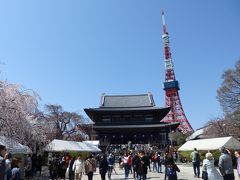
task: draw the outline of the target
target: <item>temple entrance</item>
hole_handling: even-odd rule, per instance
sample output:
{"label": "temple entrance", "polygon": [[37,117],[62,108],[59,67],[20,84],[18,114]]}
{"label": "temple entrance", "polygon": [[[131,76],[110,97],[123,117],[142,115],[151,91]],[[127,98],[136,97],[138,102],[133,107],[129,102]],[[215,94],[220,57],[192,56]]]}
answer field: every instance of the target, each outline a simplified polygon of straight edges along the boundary
{"label": "temple entrance", "polygon": [[94,137],[95,139],[100,141],[100,145],[107,147],[111,145],[118,145],[129,146],[128,143],[131,142],[131,144],[139,144],[153,146],[167,145],[169,142],[168,133],[177,128],[179,124],[178,122],[172,123],[164,122],[160,122],[168,113],[171,109],[168,107],[162,108],[156,107],[151,93],[140,95],[109,96],[103,95],[101,99],[101,104],[99,108],[92,108],[84,109],[89,117],[94,122],[93,127],[93,134],[89,137]]}

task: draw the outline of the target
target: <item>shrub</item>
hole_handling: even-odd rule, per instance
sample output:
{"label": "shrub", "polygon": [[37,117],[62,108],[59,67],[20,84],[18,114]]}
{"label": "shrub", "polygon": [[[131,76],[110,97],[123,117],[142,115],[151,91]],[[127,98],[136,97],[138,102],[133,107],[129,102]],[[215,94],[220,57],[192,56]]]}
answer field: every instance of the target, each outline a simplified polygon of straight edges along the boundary
{"label": "shrub", "polygon": [[[215,162],[215,165],[219,164],[218,163],[219,158],[221,154],[219,150],[214,150],[210,152],[213,154]],[[188,162],[191,162],[192,160],[190,157],[190,155],[192,151],[181,151],[180,154],[180,156],[185,157],[187,158]],[[201,162],[205,159],[205,154],[209,151],[199,151]]]}

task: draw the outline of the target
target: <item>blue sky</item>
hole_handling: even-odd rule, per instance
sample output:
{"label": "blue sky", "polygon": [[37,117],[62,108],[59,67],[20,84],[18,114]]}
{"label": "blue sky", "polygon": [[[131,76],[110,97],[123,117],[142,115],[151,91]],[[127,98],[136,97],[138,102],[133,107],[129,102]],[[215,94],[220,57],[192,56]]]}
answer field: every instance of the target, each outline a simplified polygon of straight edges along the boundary
{"label": "blue sky", "polygon": [[40,105],[49,104],[61,104],[67,111],[77,111],[84,115],[83,108],[99,106],[100,97],[103,92],[114,95],[121,94],[142,94],[151,91],[158,106],[164,106],[164,93],[163,89],[164,73],[164,65],[163,46],[161,37],[162,33],[161,10],[165,11],[167,30],[170,35],[170,43],[176,78],[180,83],[180,95],[185,114],[194,129],[199,128],[210,119],[222,115],[222,111],[216,98],[216,92],[222,83],[221,76],[225,70],[233,67],[240,55],[240,1],[236,0],[229,1],[225,0],[180,1],[134,0],[73,0],[69,1],[57,0],[44,0],[38,1],[26,0],[0,1],[0,61],[5,64],[0,66],[0,78],[9,82],[21,84],[26,88],[35,90],[42,98]]}

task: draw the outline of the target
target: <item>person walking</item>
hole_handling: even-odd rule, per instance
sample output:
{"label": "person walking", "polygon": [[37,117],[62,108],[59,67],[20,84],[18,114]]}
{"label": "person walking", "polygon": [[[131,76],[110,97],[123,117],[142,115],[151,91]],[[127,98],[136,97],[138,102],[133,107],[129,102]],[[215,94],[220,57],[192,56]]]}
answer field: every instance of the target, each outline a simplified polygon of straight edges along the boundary
{"label": "person walking", "polygon": [[160,151],[158,154],[157,161],[158,168],[157,166],[158,172],[158,173],[162,173],[162,169],[163,157]]}
{"label": "person walking", "polygon": [[49,168],[50,172],[50,176],[51,180],[54,180],[58,178],[58,169],[59,163],[58,162],[58,158],[54,156],[52,160],[51,162],[50,160],[50,167]]}
{"label": "person walking", "polygon": [[190,156],[192,159],[193,168],[194,172],[194,177],[198,177],[199,179],[200,175],[200,155],[196,148],[194,148],[194,150],[191,154]]}
{"label": "person walking", "polygon": [[88,177],[88,180],[92,180],[93,178],[93,173],[96,172],[96,161],[92,155],[91,155],[86,159],[85,164],[85,173]]}
{"label": "person walking", "polygon": [[111,179],[111,176],[114,169],[115,160],[113,154],[110,153],[108,159],[107,158],[108,164],[108,179]]}
{"label": "person walking", "polygon": [[7,153],[5,156],[5,169],[6,175],[5,176],[5,180],[11,180],[12,179],[11,166],[12,161],[12,157],[11,153]]}
{"label": "person walking", "polygon": [[32,177],[32,159],[30,153],[27,157],[25,169],[25,178],[27,179],[31,179]]}
{"label": "person walking", "polygon": [[130,171],[132,175],[133,174],[132,165],[132,154],[130,153],[129,152],[128,159],[129,173]]}
{"label": "person walking", "polygon": [[214,159],[212,154],[210,153],[206,153],[205,157],[207,158],[203,160],[202,171],[207,172],[207,179],[205,180],[223,180],[223,178],[217,170],[215,166],[214,165]]}
{"label": "person walking", "polygon": [[175,163],[173,157],[171,153],[167,151],[165,154],[165,178],[163,179],[168,180],[177,180],[177,172],[180,172],[180,170],[176,164]]}
{"label": "person walking", "polygon": [[149,164],[148,165],[149,158],[146,156],[144,151],[139,151],[139,158],[137,164],[137,170],[136,170],[137,172],[138,180],[146,180],[147,176],[146,178],[148,166]]}
{"label": "person walking", "polygon": [[108,163],[106,155],[105,154],[101,157],[99,167],[99,172],[101,176],[101,180],[105,180],[106,178],[106,174],[108,170]]}
{"label": "person walking", "polygon": [[221,156],[219,158],[219,162],[218,164],[220,172],[223,177],[224,180],[234,180],[234,173],[232,165],[232,159],[230,153],[225,147],[221,147],[220,149],[221,153]]}
{"label": "person walking", "polygon": [[65,179],[65,175],[68,165],[66,162],[65,157],[64,155],[61,159],[60,163],[59,161],[58,170],[58,177],[61,179]]}
{"label": "person walking", "polygon": [[237,159],[236,158],[237,168],[237,173],[240,180],[240,152],[239,151],[235,151],[235,156]]}
{"label": "person walking", "polygon": [[151,161],[153,164],[153,173],[155,169],[156,172],[157,170],[157,160],[158,156],[157,152],[151,157]]}
{"label": "person walking", "polygon": [[[73,170],[75,174],[74,178],[75,177],[74,179],[77,180],[81,180],[82,176],[82,174],[84,171],[84,164],[83,160],[82,160],[80,155],[78,155],[78,157],[74,162],[72,166],[72,170]],[[71,171],[69,168],[69,172]],[[72,159],[70,162],[71,164]]]}
{"label": "person walking", "polygon": [[11,172],[12,176],[12,180],[22,180],[21,176],[20,165],[21,167],[21,162],[17,159],[13,159],[12,162],[12,168]]}
{"label": "person walking", "polygon": [[128,153],[125,153],[123,157],[122,158],[123,165],[125,174],[125,179],[128,178],[129,172],[129,163],[128,165],[129,158]]}
{"label": "person walking", "polygon": [[42,169],[42,165],[43,161],[42,156],[39,154],[37,158],[36,167],[36,172],[40,171],[39,172],[40,176],[41,176]]}
{"label": "person walking", "polygon": [[138,163],[140,160],[139,156],[137,155],[138,154],[134,155],[132,159],[133,173],[133,179],[137,178],[138,176],[137,171],[137,167]]}
{"label": "person walking", "polygon": [[76,157],[74,156],[72,157],[71,157],[68,168],[69,168],[69,180],[74,180],[75,174],[75,170],[74,172],[73,166],[76,160]]}
{"label": "person walking", "polygon": [[36,174],[37,158],[37,156],[38,155],[34,154],[32,156],[32,176],[33,178]]}

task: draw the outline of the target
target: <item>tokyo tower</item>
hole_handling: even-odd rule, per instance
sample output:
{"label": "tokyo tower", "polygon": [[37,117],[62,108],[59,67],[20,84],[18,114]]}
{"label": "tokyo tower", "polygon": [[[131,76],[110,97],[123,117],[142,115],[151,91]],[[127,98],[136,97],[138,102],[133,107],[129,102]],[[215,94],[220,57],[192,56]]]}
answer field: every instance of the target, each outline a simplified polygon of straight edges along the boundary
{"label": "tokyo tower", "polygon": [[171,55],[169,44],[169,35],[166,29],[165,19],[164,14],[162,11],[163,34],[162,37],[163,41],[164,51],[165,71],[165,80],[164,84],[165,96],[165,106],[171,107],[171,109],[167,116],[161,121],[166,122],[179,122],[180,124],[178,128],[184,134],[189,132],[193,132],[193,130],[189,122],[186,117],[185,113],[184,113],[180,98],[178,91],[180,90],[178,81],[176,80],[174,72],[174,68],[172,60]]}

